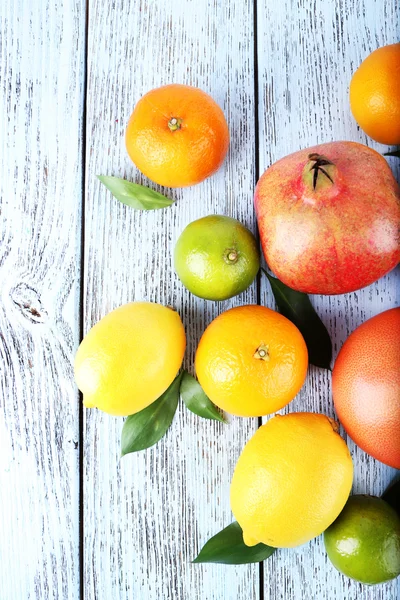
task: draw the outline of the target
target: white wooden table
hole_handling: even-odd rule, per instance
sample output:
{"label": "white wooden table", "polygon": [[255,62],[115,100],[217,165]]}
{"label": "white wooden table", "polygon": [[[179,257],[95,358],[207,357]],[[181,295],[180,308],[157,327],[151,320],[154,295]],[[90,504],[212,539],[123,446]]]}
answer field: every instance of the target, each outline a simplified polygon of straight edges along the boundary
{"label": "white wooden table", "polygon": [[[144,299],[176,306],[182,317],[189,337],[186,367],[192,369],[195,347],[205,326],[220,312],[235,304],[258,303],[275,306],[264,280],[230,302],[210,303],[190,296],[174,274],[170,257],[177,237],[188,222],[211,213],[232,215],[256,230],[252,199],[256,179],[271,162],[297,149],[328,140],[347,139],[368,143],[384,151],[359,131],[350,114],[347,90],[352,73],[369,51],[400,38],[400,8],[397,0],[111,0],[0,0],[1,159],[0,332],[0,600],[56,599],[115,600],[394,600],[400,596],[399,580],[369,589],[343,577],[327,562],[321,538],[297,549],[278,552],[262,566],[191,565],[191,561],[208,538],[232,521],[229,505],[229,485],[237,456],[258,425],[257,419],[230,418],[229,426],[200,419],[180,406],[169,434],[154,448],[119,459],[122,420],[82,409],[73,379],[72,360],[81,336],[107,312],[126,301]],[[196,187],[165,192],[177,202],[171,209],[138,213],[116,202],[97,180],[95,174],[113,174],[148,184],[128,159],[124,146],[124,128],[136,101],[149,89],[172,81],[195,85],[210,93],[225,111],[232,137],[227,161],[216,175]],[[331,334],[336,354],[346,336],[362,321],[397,304],[395,271],[370,287],[348,295],[312,299]],[[287,410],[309,410],[333,415],[329,372],[311,367],[305,387]],[[355,492],[381,494],[395,472],[367,456],[349,441],[355,464]],[[399,163],[391,162],[399,177]]]}

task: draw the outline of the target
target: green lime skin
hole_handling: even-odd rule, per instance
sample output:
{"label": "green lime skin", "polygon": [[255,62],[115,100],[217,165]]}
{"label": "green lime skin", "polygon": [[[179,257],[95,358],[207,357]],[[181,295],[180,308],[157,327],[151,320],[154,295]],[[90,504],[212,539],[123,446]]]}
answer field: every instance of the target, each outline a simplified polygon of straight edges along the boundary
{"label": "green lime skin", "polygon": [[329,558],[335,567],[345,575],[359,582],[371,585],[385,582],[395,578],[400,574],[400,518],[390,505],[380,498],[364,495],[358,495],[350,497],[343,510],[334,523],[325,531],[324,536],[325,547]]}
{"label": "green lime skin", "polygon": [[226,216],[210,215],[190,223],[181,234],[175,246],[174,259],[175,271],[182,282],[190,292],[201,298],[218,301],[230,298],[246,290],[251,284],[255,278],[260,266],[260,255],[257,243],[253,234],[237,220]]}

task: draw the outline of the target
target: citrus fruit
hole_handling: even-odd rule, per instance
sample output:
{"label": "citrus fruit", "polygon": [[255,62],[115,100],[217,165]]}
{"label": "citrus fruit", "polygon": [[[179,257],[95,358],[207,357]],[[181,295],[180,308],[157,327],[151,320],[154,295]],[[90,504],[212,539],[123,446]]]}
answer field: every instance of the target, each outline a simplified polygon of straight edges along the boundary
{"label": "citrus fruit", "polygon": [[363,61],[353,76],[350,85],[350,104],[353,115],[360,127],[373,139],[381,143],[390,145],[400,144],[400,42],[376,49]]}
{"label": "citrus fruit", "polygon": [[126,132],[126,147],[130,157],[140,171],[153,181],[163,186],[176,187],[189,186],[200,182],[215,172],[221,165],[227,153],[229,142],[229,131],[224,115],[221,109],[209,95],[197,88],[185,85],[173,84],[155,89],[144,95],[137,104],[130,118]]}
{"label": "citrus fruit", "polygon": [[259,251],[254,235],[237,220],[226,216],[211,215],[192,222],[184,229],[177,242],[174,255],[175,271],[184,285],[195,295],[210,300],[223,300],[233,297],[248,288],[253,281],[259,269]]}
{"label": "citrus fruit", "polygon": [[152,403],[167,389],[174,379],[182,363],[186,342],[184,329],[179,314],[172,309],[158,304],[146,302],[133,302],[122,306],[112,311],[99,321],[85,336],[78,349],[75,360],[75,377],[78,387],[82,391],[84,405],[88,408],[96,407],[109,414],[123,416],[138,412]]}
{"label": "citrus fruit", "polygon": [[350,497],[344,509],[334,523],[325,531],[324,536],[325,547],[329,558],[335,567],[345,575],[362,583],[369,584],[375,584],[385,582],[397,577],[400,573],[400,518],[391,506],[383,500],[376,497],[359,495]]}
{"label": "citrus fruit", "polygon": [[220,408],[238,416],[262,416],[279,410],[294,398],[304,383],[308,364],[308,354],[306,345],[300,332],[295,325],[282,315],[268,308],[256,305],[248,305],[229,309],[212,321],[203,334],[196,352],[195,363],[196,372],[200,383],[208,397]]}
{"label": "citrus fruit", "polygon": [[366,452],[387,465],[400,469],[400,308],[395,308],[384,312],[368,320],[361,325],[348,337],[340,351],[333,368],[332,383],[333,400],[338,417],[347,432],[354,442]]}
{"label": "citrus fruit", "polygon": [[324,415],[311,413],[293,413],[273,417],[255,433],[243,449],[236,466],[231,485],[231,506],[233,514],[243,530],[243,541],[250,546],[263,543],[273,547],[293,547],[300,545],[321,534],[337,517],[347,501],[352,486],[353,474],[352,460],[346,444],[337,432],[339,428],[334,421]]}

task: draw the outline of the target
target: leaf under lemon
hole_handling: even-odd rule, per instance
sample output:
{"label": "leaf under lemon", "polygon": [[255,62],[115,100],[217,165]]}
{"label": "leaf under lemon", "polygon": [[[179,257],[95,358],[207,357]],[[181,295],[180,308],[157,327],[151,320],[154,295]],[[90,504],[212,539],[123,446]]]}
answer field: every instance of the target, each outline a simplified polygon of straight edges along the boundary
{"label": "leaf under lemon", "polygon": [[197,557],[191,562],[196,563],[214,563],[231,564],[233,565],[255,563],[260,562],[268,558],[274,553],[276,549],[260,543],[254,546],[247,546],[243,540],[243,532],[238,522],[234,522],[227,527],[208,540],[201,550]]}
{"label": "leaf under lemon", "polygon": [[123,426],[121,438],[121,455],[123,456],[130,453],[146,449],[157,443],[164,435],[170,426],[176,411],[179,399],[182,373],[179,373],[167,390],[154,402],[141,411],[132,415],[128,416]]}
{"label": "leaf under lemon", "polygon": [[105,176],[99,175],[98,178],[107,188],[112,193],[115,198],[124,204],[138,210],[152,210],[165,208],[173,204],[173,200],[167,198],[160,193],[145,186],[127,181],[125,179],[112,176]]}
{"label": "leaf under lemon", "polygon": [[226,424],[226,421],[217,408],[209,399],[196,379],[186,371],[184,371],[181,382],[180,391],[183,400],[188,409],[195,414],[203,418],[217,420]]}
{"label": "leaf under lemon", "polygon": [[307,294],[292,289],[287,286],[278,279],[270,275],[263,268],[262,270],[268,279],[277,305],[280,312],[282,314],[295,324],[302,334],[307,346],[309,357],[309,362],[318,367],[329,369],[332,358],[332,344],[328,331],[313,307]]}

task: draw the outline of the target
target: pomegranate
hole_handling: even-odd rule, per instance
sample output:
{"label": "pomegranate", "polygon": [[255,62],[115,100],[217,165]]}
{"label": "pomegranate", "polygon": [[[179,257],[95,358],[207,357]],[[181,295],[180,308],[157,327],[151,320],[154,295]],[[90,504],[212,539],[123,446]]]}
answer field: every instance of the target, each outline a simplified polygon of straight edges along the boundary
{"label": "pomegranate", "polygon": [[263,251],[267,262],[274,273],[288,286],[298,291],[315,294],[339,294],[353,291],[370,284],[394,268],[400,260],[399,229],[400,219],[400,189],[385,159],[377,152],[361,144],[343,141],[323,144],[296,152],[278,161],[266,170],[258,182],[255,193],[255,206]]}

